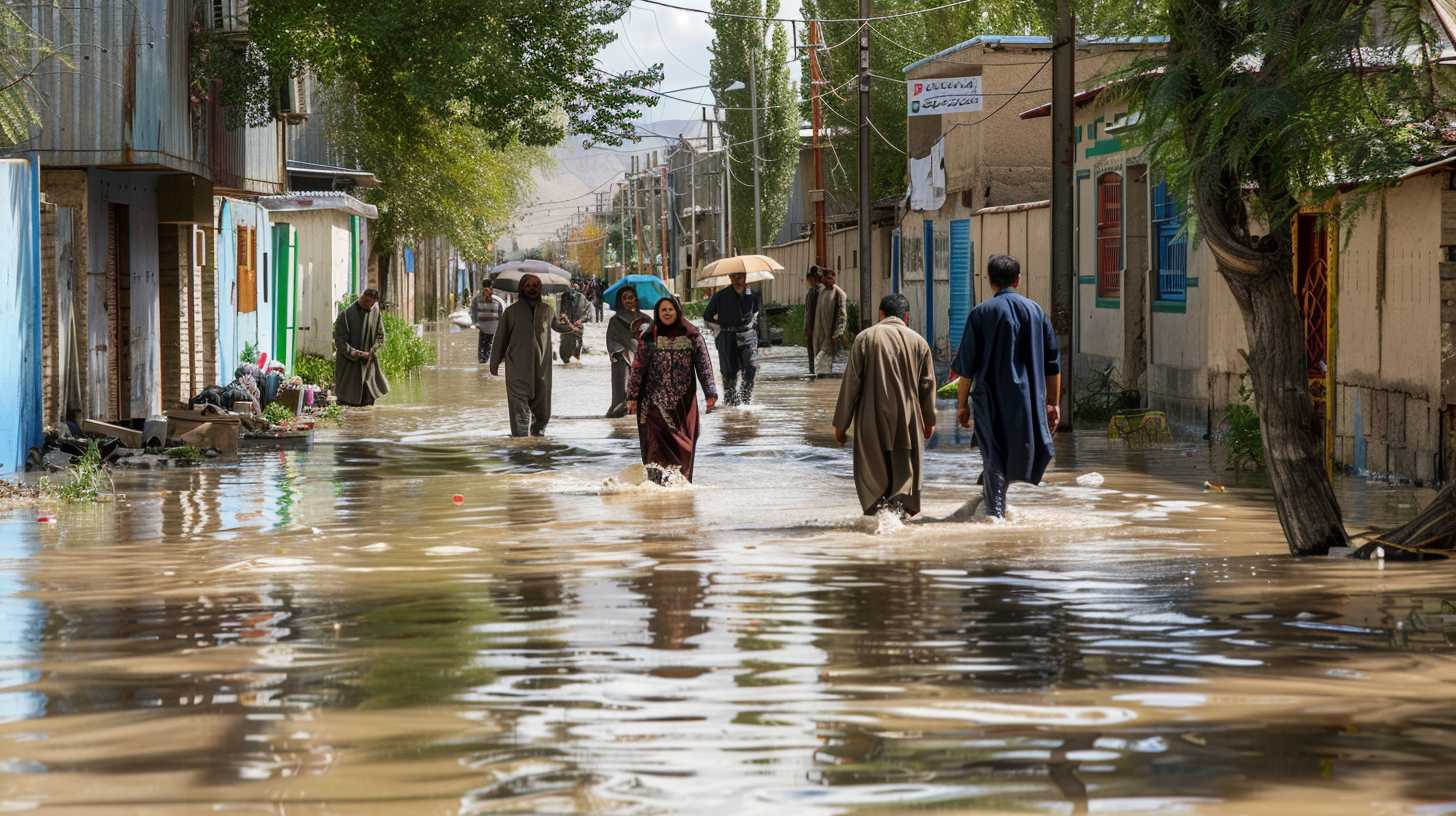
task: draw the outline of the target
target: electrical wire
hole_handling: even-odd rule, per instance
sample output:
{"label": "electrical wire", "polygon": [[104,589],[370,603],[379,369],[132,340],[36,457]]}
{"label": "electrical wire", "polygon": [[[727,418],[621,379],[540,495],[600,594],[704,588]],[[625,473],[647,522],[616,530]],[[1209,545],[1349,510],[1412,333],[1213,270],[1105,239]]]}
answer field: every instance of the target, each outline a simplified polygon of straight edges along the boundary
{"label": "electrical wire", "polygon": [[[709,16],[713,16],[767,22],[805,23],[804,19],[741,14],[728,12],[717,12],[710,9],[702,9],[679,5],[661,0],[633,0],[634,3],[641,3]],[[871,22],[881,20],[900,19],[940,11],[951,8],[981,2],[981,0],[952,0],[941,5],[927,8],[859,18],[832,18],[818,19],[819,23],[836,23]]]}

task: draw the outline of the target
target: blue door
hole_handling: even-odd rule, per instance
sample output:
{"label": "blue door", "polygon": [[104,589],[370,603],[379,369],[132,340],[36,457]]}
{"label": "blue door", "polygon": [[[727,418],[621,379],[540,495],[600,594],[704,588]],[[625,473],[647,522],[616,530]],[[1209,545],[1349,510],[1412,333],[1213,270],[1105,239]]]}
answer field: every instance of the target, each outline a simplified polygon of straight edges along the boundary
{"label": "blue door", "polygon": [[891,258],[890,262],[891,278],[891,293],[899,293],[901,289],[901,231],[897,228],[892,231],[891,238]]}
{"label": "blue door", "polygon": [[926,292],[925,299],[925,330],[924,335],[931,348],[935,348],[936,333],[935,322],[935,296],[934,221],[926,218],[923,222],[923,250]]}
{"label": "blue door", "polygon": [[970,236],[970,219],[961,219],[950,222],[949,277],[948,339],[953,357],[963,334],[969,312],[974,303],[974,298],[971,283],[971,259],[973,252],[973,243]]}
{"label": "blue door", "polygon": [[217,376],[220,384],[232,381],[234,372],[239,362],[239,352],[237,324],[238,316],[237,237],[232,202],[224,201],[220,209],[215,255],[216,291],[216,342],[218,358]]}
{"label": "blue door", "polygon": [[29,450],[43,444],[41,373],[41,312],[40,185],[38,161],[26,159],[0,159],[0,347],[6,350],[0,357],[0,474],[23,470]]}

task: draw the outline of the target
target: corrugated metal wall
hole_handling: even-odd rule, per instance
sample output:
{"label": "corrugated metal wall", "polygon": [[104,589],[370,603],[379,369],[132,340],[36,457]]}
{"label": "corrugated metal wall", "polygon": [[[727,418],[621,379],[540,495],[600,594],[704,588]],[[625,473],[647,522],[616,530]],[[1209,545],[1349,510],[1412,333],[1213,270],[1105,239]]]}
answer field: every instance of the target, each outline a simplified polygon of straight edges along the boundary
{"label": "corrugated metal wall", "polygon": [[209,175],[204,109],[195,113],[189,100],[191,0],[69,0],[60,4],[23,4],[16,9],[46,39],[69,46],[73,65],[39,73],[34,82],[43,99],[37,108],[43,124],[21,148],[38,150],[46,166],[93,166],[156,165],[205,176]]}

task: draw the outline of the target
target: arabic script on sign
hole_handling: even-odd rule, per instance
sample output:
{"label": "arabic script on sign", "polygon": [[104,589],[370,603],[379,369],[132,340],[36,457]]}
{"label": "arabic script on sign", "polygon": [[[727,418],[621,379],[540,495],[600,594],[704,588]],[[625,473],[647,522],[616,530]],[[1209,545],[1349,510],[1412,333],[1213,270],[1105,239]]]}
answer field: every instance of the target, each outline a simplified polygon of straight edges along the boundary
{"label": "arabic script on sign", "polygon": [[969,77],[907,80],[907,116],[940,115],[978,111],[982,110],[982,77],[978,75]]}

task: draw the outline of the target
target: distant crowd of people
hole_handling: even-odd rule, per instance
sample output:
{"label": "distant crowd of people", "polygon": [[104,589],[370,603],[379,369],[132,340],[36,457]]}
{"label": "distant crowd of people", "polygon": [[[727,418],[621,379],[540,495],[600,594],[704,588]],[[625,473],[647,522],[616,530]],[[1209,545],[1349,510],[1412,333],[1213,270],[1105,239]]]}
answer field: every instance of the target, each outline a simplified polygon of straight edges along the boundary
{"label": "distant crowd of people", "polygon": [[[1020,263],[1000,254],[989,258],[986,275],[996,294],[970,310],[950,373],[957,381],[957,422],[973,431],[984,465],[980,478],[986,515],[1004,516],[1007,486],[1014,481],[1039,483],[1052,457],[1052,434],[1060,422],[1060,359],[1055,335],[1041,306],[1018,293]],[[920,512],[924,445],[936,432],[936,373],[929,343],[908,325],[910,303],[896,292],[881,299],[876,322],[857,334],[850,345],[832,421],[833,436],[841,446],[854,436],[854,476],[864,514],[890,510],[909,517]],[[611,361],[612,395],[607,417],[637,416],[642,461],[653,479],[693,478],[696,447],[700,432],[699,392],[707,413],[715,411],[720,397],[707,340],[674,296],[661,296],[647,314],[641,310],[636,290],[622,287],[606,330],[606,349]],[[557,309],[543,299],[540,277],[522,276],[517,301],[509,306],[486,285],[471,302],[471,318],[479,333],[478,359],[497,377],[504,362],[511,434],[542,436],[551,417],[552,333],[560,334],[559,360],[564,364],[581,357],[584,322],[604,319],[604,281],[581,280],[559,296]],[[707,301],[703,320],[714,336],[725,406],[745,406],[753,403],[759,362],[758,327],[763,298],[737,273]],[[341,402],[366,405],[389,390],[373,356],[384,339],[373,290],[367,290],[335,323],[337,373]],[[847,293],[837,285],[836,271],[815,266],[807,271],[804,328],[810,378],[832,376],[838,353],[849,336]]]}

